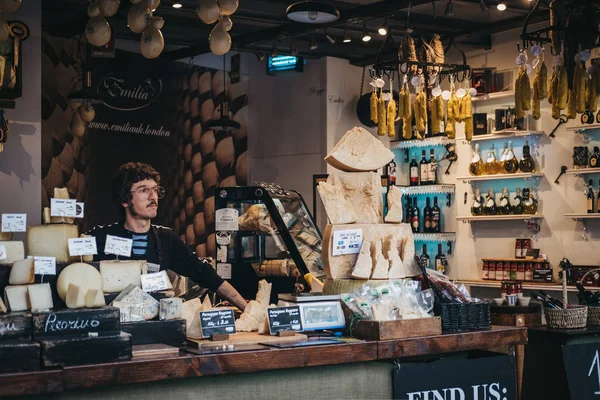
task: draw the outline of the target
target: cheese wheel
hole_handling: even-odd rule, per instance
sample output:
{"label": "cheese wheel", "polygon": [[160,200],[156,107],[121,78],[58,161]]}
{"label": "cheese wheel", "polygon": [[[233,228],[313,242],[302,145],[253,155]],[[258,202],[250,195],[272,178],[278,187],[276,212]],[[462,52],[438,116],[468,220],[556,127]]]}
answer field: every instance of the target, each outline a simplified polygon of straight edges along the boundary
{"label": "cheese wheel", "polygon": [[215,106],[213,101],[210,97],[209,99],[205,100],[200,107],[200,115],[202,123],[205,124],[210,121],[213,117],[214,109],[215,111]]}
{"label": "cheese wheel", "polygon": [[227,137],[220,141],[216,147],[215,153],[215,157],[218,169],[230,168],[233,164],[235,159],[235,151],[232,137]]}
{"label": "cheese wheel", "polygon": [[194,202],[192,197],[188,197],[186,200],[185,207],[185,212],[187,217],[189,218],[193,217],[195,209]]}
{"label": "cheese wheel", "polygon": [[211,196],[205,200],[204,207],[204,216],[206,224],[209,225],[215,222],[215,205],[214,196]]}
{"label": "cheese wheel", "polygon": [[199,103],[199,99],[196,95],[191,101],[190,106],[190,117],[193,118],[197,117],[199,115],[200,111]]}
{"label": "cheese wheel", "polygon": [[201,149],[202,157],[206,157],[214,152],[216,144],[214,133],[212,130],[210,130],[205,132],[202,136],[201,143]]}
{"label": "cheese wheel", "polygon": [[83,297],[87,291],[87,290],[92,289],[102,290],[103,286],[103,278],[99,271],[89,264],[83,263],[73,263],[65,268],[59,275],[57,279],[57,291],[60,298],[65,301],[69,284],[74,284],[79,286],[83,291]]}
{"label": "cheese wheel", "polygon": [[394,154],[388,149],[377,139],[366,130],[360,127],[356,127],[348,131],[325,158],[326,162],[333,167],[346,172],[367,172],[376,170],[386,165],[394,158]]}
{"label": "cheese wheel", "polygon": [[128,260],[126,261],[100,261],[100,272],[103,282],[102,291],[108,293],[121,292],[130,285],[141,287],[141,276],[144,271],[147,271],[147,265],[145,261]]}
{"label": "cheese wheel", "polygon": [[202,126],[199,122],[193,126],[191,130],[192,134],[192,144],[195,145],[201,142],[201,138],[203,133],[202,130]]}
{"label": "cheese wheel", "polygon": [[199,71],[196,67],[190,76],[189,81],[189,90],[192,92],[197,91],[198,87]]}
{"label": "cheese wheel", "polygon": [[181,211],[180,209],[179,220],[180,226],[182,227],[186,225],[186,216],[185,211],[183,208]]}
{"label": "cheese wheel", "polygon": [[235,175],[232,175],[228,177],[224,179],[223,179],[219,185],[219,187],[235,187],[237,186],[236,177]]}
{"label": "cheese wheel", "polygon": [[207,253],[207,257],[210,257],[215,258],[216,256],[216,237],[215,233],[212,233],[208,235],[206,245]]}
{"label": "cheese wheel", "polygon": [[196,242],[196,241],[193,224],[192,226],[191,224],[186,227],[185,237],[186,239],[186,244],[189,246],[195,246]]}
{"label": "cheese wheel", "polygon": [[193,175],[196,175],[202,172],[202,156],[200,152],[197,152],[193,157],[191,161],[191,170]]}
{"label": "cheese wheel", "polygon": [[194,183],[192,191],[192,196],[195,204],[199,203],[204,200],[204,196],[205,194],[202,181],[198,181]]}
{"label": "cheese wheel", "polygon": [[204,218],[204,214],[205,213],[201,212],[194,217],[194,224],[193,222],[195,237],[200,237],[206,233],[206,226]]}
{"label": "cheese wheel", "polygon": [[0,241],[11,241],[13,236],[13,233],[11,232],[0,232]]}
{"label": "cheese wheel", "polygon": [[206,256],[206,243],[201,243],[203,244],[199,244],[196,248],[196,252],[197,256],[201,258],[205,258]]}
{"label": "cheese wheel", "polygon": [[[218,170],[214,161],[213,161],[206,164],[203,171],[202,176],[202,180],[204,185],[204,189],[207,190],[217,185],[219,181],[219,174]],[[190,187],[191,189],[191,184]]]}
{"label": "cheese wheel", "polygon": [[240,129],[232,132],[233,137],[236,142],[247,137],[248,112],[248,107],[246,106],[239,110],[234,116],[234,120],[240,124]]}
{"label": "cheese wheel", "polygon": [[180,186],[178,190],[178,197],[181,205],[182,203],[183,205],[185,198],[185,192],[186,188],[184,186]]}
{"label": "cheese wheel", "polygon": [[236,165],[236,171],[235,175],[236,177],[236,181],[239,185],[243,186],[247,185],[248,180],[248,176],[247,157],[248,152],[246,151],[240,155],[237,160]]}
{"label": "cheese wheel", "polygon": [[186,190],[190,190],[192,189],[193,181],[193,175],[191,170],[187,170],[185,173],[184,178],[184,189]]}

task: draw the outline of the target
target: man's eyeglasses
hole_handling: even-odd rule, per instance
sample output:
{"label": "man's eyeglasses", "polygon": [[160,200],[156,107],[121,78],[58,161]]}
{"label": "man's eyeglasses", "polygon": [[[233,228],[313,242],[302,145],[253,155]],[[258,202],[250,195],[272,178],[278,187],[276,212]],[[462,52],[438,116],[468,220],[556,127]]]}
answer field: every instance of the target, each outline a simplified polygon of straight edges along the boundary
{"label": "man's eyeglasses", "polygon": [[147,186],[143,186],[133,191],[130,192],[132,193],[136,193],[144,197],[150,197],[151,193],[154,192],[156,193],[158,198],[160,199],[164,197],[165,193],[165,188],[160,186],[149,187]]}

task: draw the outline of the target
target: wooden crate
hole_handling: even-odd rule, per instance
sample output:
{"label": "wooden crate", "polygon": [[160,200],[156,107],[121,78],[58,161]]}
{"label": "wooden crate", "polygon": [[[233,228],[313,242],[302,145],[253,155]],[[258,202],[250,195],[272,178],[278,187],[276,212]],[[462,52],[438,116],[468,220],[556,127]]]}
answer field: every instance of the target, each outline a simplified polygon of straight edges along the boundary
{"label": "wooden crate", "polygon": [[352,336],[359,339],[370,340],[375,340],[396,339],[428,336],[439,335],[442,333],[440,316],[428,318],[405,320],[383,321],[368,321],[362,320],[358,321],[352,329]]}
{"label": "wooden crate", "polygon": [[171,320],[157,320],[121,323],[121,330],[132,335],[132,345],[158,344],[163,344],[172,346],[176,346],[184,344],[186,340],[186,319],[175,319]]}
{"label": "wooden crate", "polygon": [[[0,373],[19,372],[34,371],[40,369],[40,344],[25,340],[0,340]],[[0,397],[1,395],[1,388],[0,390]]]}

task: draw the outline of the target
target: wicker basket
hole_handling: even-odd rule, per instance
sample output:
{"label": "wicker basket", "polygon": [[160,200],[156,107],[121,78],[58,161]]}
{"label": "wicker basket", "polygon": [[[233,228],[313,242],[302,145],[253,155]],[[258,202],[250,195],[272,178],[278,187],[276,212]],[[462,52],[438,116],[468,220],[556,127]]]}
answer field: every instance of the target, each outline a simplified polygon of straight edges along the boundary
{"label": "wicker basket", "polygon": [[588,326],[600,326],[600,306],[598,305],[594,305],[592,306],[588,306],[587,323]]}
{"label": "wicker basket", "polygon": [[568,329],[585,328],[587,324],[588,312],[588,306],[571,306],[566,309],[558,309],[544,308],[544,311],[548,327],[555,329]]}

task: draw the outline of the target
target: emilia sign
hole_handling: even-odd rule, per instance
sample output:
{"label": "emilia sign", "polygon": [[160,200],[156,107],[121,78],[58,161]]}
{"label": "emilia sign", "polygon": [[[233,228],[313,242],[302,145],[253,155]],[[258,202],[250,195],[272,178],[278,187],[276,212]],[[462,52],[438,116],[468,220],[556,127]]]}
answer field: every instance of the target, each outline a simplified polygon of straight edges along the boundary
{"label": "emilia sign", "polygon": [[112,72],[102,79],[98,86],[98,93],[102,95],[106,106],[119,111],[132,111],[141,109],[148,106],[158,99],[162,91],[162,80],[157,78],[150,78],[146,77],[139,78],[131,75],[126,77],[115,76]]}

